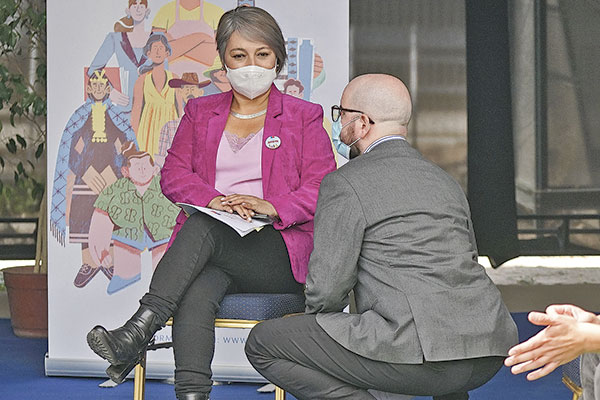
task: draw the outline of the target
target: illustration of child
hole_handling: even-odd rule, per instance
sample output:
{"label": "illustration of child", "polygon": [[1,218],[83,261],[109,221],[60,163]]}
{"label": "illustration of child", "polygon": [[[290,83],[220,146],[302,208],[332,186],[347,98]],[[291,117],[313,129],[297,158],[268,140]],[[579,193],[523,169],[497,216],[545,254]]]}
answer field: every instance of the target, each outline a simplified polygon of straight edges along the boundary
{"label": "illustration of child", "polygon": [[[113,294],[133,284],[141,279],[141,254],[147,248],[152,254],[152,265],[154,269],[166,250],[180,208],[171,203],[162,193],[159,183],[159,168],[147,152],[137,150],[133,142],[126,142],[122,147],[123,156],[126,160],[126,164],[121,170],[123,177],[103,190],[94,204],[95,209],[92,216],[89,235],[90,239],[90,252],[95,262],[108,268],[114,264],[114,273],[107,289],[107,294]],[[111,241],[115,243],[112,257],[109,251]]]}

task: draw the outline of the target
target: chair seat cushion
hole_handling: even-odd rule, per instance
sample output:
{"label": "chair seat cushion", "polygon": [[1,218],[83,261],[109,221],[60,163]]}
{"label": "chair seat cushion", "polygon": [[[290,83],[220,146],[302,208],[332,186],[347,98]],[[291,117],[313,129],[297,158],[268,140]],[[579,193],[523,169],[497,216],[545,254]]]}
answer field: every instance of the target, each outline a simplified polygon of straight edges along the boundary
{"label": "chair seat cushion", "polygon": [[283,317],[288,314],[304,312],[305,308],[305,299],[303,294],[275,294],[253,293],[243,293],[226,295],[220,305],[220,309],[215,318],[224,319],[266,320]]}
{"label": "chair seat cushion", "polygon": [[568,377],[572,382],[581,387],[580,368],[581,356],[580,356],[570,362],[563,365],[562,368],[563,376]]}

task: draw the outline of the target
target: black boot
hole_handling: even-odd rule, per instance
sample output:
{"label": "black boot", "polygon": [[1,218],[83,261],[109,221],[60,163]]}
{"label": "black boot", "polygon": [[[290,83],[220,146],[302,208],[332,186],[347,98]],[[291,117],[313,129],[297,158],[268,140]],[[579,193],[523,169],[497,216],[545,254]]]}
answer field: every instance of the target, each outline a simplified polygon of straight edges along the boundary
{"label": "black boot", "polygon": [[111,365],[106,371],[110,378],[117,383],[121,383],[133,368],[138,364],[142,357],[148,344],[156,331],[160,329],[163,325],[156,314],[145,306],[141,306],[135,314],[125,323],[123,327],[110,331],[101,326],[94,327],[87,335],[87,340],[88,344],[93,351],[101,357],[107,360]]}
{"label": "black boot", "polygon": [[208,394],[200,393],[187,393],[183,394],[178,394],[177,397],[178,400],[209,400],[209,396]]}

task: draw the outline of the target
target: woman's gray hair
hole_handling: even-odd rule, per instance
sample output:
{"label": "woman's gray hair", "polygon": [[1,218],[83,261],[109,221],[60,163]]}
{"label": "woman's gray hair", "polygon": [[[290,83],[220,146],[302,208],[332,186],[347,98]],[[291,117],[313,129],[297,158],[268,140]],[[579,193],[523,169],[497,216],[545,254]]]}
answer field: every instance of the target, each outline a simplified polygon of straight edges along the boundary
{"label": "woman's gray hair", "polygon": [[262,42],[266,43],[274,52],[277,59],[277,65],[276,72],[279,73],[283,67],[286,59],[286,52],[285,41],[281,30],[275,19],[266,11],[257,7],[240,6],[225,13],[221,18],[217,27],[216,36],[217,49],[223,65],[225,65],[225,53],[228,42],[233,32],[237,32],[242,36],[250,40]]}

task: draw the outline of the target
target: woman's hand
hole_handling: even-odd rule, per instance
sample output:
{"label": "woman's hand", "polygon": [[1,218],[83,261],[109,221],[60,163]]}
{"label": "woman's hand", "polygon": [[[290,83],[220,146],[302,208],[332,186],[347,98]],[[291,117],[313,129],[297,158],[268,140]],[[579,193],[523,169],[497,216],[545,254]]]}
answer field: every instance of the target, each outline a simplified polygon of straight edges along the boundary
{"label": "woman's hand", "polygon": [[223,206],[236,207],[240,206],[250,211],[250,215],[253,216],[256,214],[265,214],[273,218],[278,218],[278,213],[271,203],[263,199],[251,195],[234,194],[223,197],[221,201]]}
{"label": "woman's hand", "polygon": [[217,196],[210,201],[207,207],[212,209],[225,211],[229,213],[237,213],[241,217],[247,221],[251,221],[254,212],[246,207],[242,205],[230,205],[223,202],[224,196]]}

